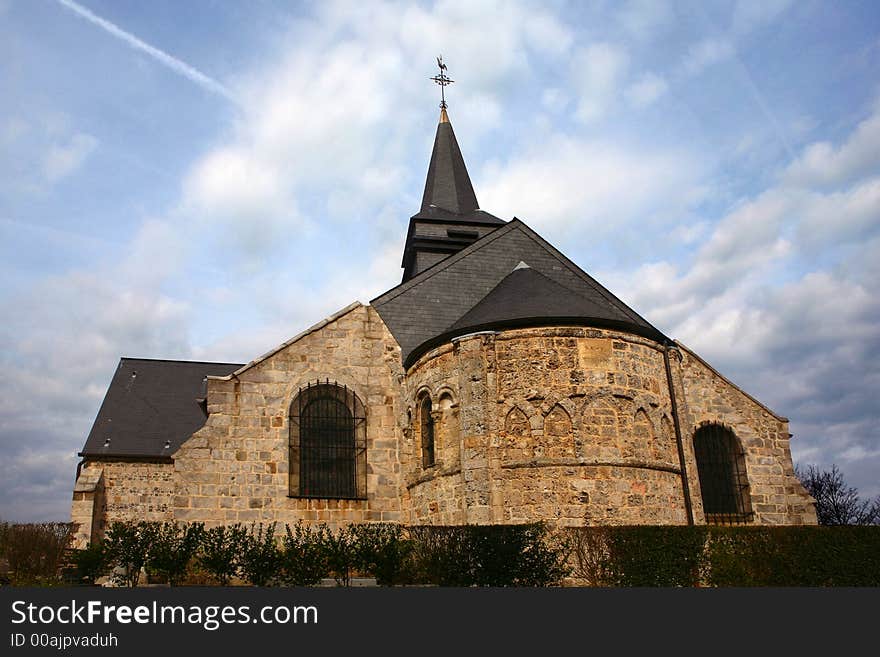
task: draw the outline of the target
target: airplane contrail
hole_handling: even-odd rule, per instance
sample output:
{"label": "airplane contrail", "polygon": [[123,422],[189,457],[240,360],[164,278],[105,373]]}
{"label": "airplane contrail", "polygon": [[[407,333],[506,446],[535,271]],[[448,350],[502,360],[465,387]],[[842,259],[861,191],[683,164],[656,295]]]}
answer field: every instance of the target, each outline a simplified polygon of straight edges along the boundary
{"label": "airplane contrail", "polygon": [[210,92],[220,95],[234,102],[236,100],[230,91],[221,83],[191,66],[169,54],[145,42],[111,22],[98,16],[85,7],[72,0],[56,0],[59,4],[106,31],[113,36],[123,41],[133,48],[145,53],[174,72],[187,78]]}

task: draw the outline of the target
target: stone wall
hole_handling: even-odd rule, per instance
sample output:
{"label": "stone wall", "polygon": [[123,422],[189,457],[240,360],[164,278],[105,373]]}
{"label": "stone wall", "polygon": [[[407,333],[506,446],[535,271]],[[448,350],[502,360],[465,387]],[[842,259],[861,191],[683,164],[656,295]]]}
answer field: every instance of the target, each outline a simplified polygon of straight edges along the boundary
{"label": "stone wall", "polygon": [[[745,453],[745,465],[748,477],[751,508],[755,515],[754,522],[761,524],[817,524],[813,501],[795,476],[790,452],[788,420],[774,413],[726,379],[686,347],[680,344],[680,369],[684,393],[684,407],[680,413],[685,441],[692,454],[694,434],[700,426],[709,423],[718,423],[732,430],[740,442]],[[701,507],[699,481],[692,478],[692,495],[696,506]]]}
{"label": "stone wall", "polygon": [[[174,517],[183,521],[198,520],[210,525],[257,522],[295,523],[299,520],[326,522],[332,526],[350,522],[375,521],[400,521],[401,482],[398,448],[406,418],[400,397],[402,375],[399,347],[375,311],[370,307],[355,303],[230,376],[208,378],[208,421],[174,455],[175,480]],[[366,418],[366,499],[309,499],[289,496],[289,410],[302,386],[327,380],[349,387],[364,405]]]}
{"label": "stone wall", "polygon": [[[326,522],[332,526],[349,522],[390,521],[420,524],[507,523],[548,520],[560,525],[637,524],[686,524],[682,457],[695,521],[705,523],[692,434],[705,422],[719,423],[731,429],[744,448],[750,502],[757,524],[816,523],[812,502],[793,474],[787,422],[741,391],[682,345],[667,352],[683,438],[680,458],[663,347],[647,339],[616,331],[574,327],[546,327],[471,334],[429,351],[404,373],[398,345],[372,307],[354,304],[227,377],[208,377],[208,422],[175,452],[172,463],[106,461],[85,463],[77,481],[72,509],[80,544],[101,535],[112,520],[162,520],[201,521],[210,525],[257,522]],[[310,499],[291,496],[289,447],[291,402],[305,385],[330,380],[351,389],[364,405],[366,421],[366,497],[362,499]],[[424,467],[419,402],[431,398],[435,446],[434,464]]]}
{"label": "stone wall", "polygon": [[70,520],[78,525],[74,540],[74,547],[85,547],[89,542],[103,537],[110,524],[115,521],[168,521],[173,519],[172,499],[174,494],[174,469],[171,463],[161,462],[118,460],[104,460],[84,462],[75,485]]}
{"label": "stone wall", "polygon": [[[410,514],[412,522],[485,522],[498,523],[549,520],[564,524],[685,523],[686,519],[680,469],[662,351],[654,342],[626,334],[585,328],[535,328],[483,333],[460,338],[421,357],[407,373],[407,387],[413,409],[421,394],[451,395],[459,408],[454,433],[459,436],[459,466],[425,470],[417,457],[418,431],[413,431],[411,453],[402,453],[401,464],[409,484]],[[453,454],[452,444],[439,447],[444,454]],[[440,508],[455,509],[442,515]]]}

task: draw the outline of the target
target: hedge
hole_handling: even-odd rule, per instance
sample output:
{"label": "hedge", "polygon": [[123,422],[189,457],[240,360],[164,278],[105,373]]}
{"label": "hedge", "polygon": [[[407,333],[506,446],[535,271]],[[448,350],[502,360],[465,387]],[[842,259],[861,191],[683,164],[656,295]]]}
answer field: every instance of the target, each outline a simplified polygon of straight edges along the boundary
{"label": "hedge", "polygon": [[880,526],[845,526],[833,527],[799,526],[782,527],[630,526],[626,527],[593,527],[569,529],[573,577],[587,584],[602,586],[654,586],[775,587],[880,586]]}
{"label": "hedge", "polygon": [[707,547],[709,570],[708,584],[715,586],[808,586],[817,587],[840,586],[880,586],[880,527],[840,526],[814,527],[768,527],[712,528]]}
{"label": "hedge", "polygon": [[[548,586],[564,581],[595,586],[641,587],[880,586],[880,527],[731,527],[643,526],[571,528],[552,532],[543,524],[476,526],[405,526],[389,523],[352,524],[333,530],[325,525],[306,526],[240,525],[205,529],[200,523],[186,524],[141,522],[111,524],[106,538],[74,553],[71,560],[78,568],[78,582],[89,583],[108,574],[117,585],[137,586],[144,570],[150,583],[203,585],[210,584],[248,583],[259,586],[311,586],[330,576],[342,585],[350,584],[352,576],[375,577],[379,585],[488,586]],[[8,575],[0,574],[0,584],[31,585],[57,585],[65,582],[60,575],[72,525],[59,523],[19,525],[0,522],[0,562],[7,564]]]}

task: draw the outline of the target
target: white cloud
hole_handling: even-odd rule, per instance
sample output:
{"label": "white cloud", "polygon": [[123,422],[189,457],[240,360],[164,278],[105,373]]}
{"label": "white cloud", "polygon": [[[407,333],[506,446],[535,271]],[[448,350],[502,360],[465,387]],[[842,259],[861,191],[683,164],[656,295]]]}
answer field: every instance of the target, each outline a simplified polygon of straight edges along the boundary
{"label": "white cloud", "polygon": [[52,145],[44,158],[43,171],[46,180],[52,184],[72,174],[81,167],[98,146],[98,140],[89,134],[81,133],[75,133],[65,143]]}
{"label": "white cloud", "polygon": [[880,171],[880,100],[875,105],[870,116],[860,123],[852,134],[837,148],[827,141],[815,142],[806,147],[796,161],[790,164],[783,173],[783,181],[794,185],[826,187],[851,181],[864,175]]}
{"label": "white cloud", "polygon": [[4,519],[31,521],[40,519],[67,520],[76,464],[75,453],[81,447],[120,356],[136,356],[182,358],[191,356],[187,338],[188,306],[161,293],[138,288],[115,271],[104,271],[99,274],[79,272],[48,278],[30,288],[28,295],[3,304],[4,328],[4,375],[0,381],[0,439],[5,455],[0,464],[0,493],[4,500]]}
{"label": "white cloud", "polygon": [[[222,225],[244,258],[256,261],[289,242],[283,236],[327,221],[352,222],[366,213],[376,213],[407,184],[412,185],[414,172],[400,166],[401,159],[427,135],[419,118],[426,116],[424,85],[415,90],[410,80],[428,78],[436,55],[442,51],[454,80],[465,67],[468,73],[447,91],[452,113],[469,117],[465,127],[457,126],[459,141],[472,144],[481,134],[498,129],[503,113],[497,90],[517,77],[528,74],[530,52],[558,58],[571,46],[571,31],[549,12],[531,4],[441,2],[431,8],[372,3],[357,7],[346,2],[321,4],[318,16],[295,24],[286,42],[292,45],[266,70],[241,78],[241,114],[230,135],[194,163],[185,181],[181,212],[190,215],[195,223],[205,227]],[[485,25],[492,23],[492,39],[486,39]]]}
{"label": "white cloud", "polygon": [[565,226],[582,234],[593,230],[602,233],[624,226],[637,219],[643,221],[661,214],[680,216],[686,213],[691,201],[691,194],[698,185],[699,168],[689,155],[666,152],[628,151],[612,144],[556,136],[545,141],[532,150],[514,154],[507,163],[493,163],[480,177],[489,182],[480,189],[481,204],[500,216],[507,217],[515,215],[540,228]]}
{"label": "white cloud", "polygon": [[615,99],[620,85],[628,67],[629,59],[625,51],[619,47],[608,43],[598,43],[580,49],[573,55],[571,63],[571,77],[573,86],[579,95],[579,99],[575,114],[578,119],[586,123],[592,122],[601,118]]}
{"label": "white cloud", "polygon": [[542,91],[541,103],[544,108],[552,112],[556,113],[565,109],[569,102],[568,94],[564,91],[558,88],[549,88]]}
{"label": "white cloud", "polygon": [[821,249],[862,240],[871,235],[880,233],[880,177],[876,177],[842,191],[825,194],[813,194],[810,202],[805,207],[802,220],[797,229],[798,238],[801,243],[812,249]]}
{"label": "white cloud", "polygon": [[697,76],[711,66],[731,58],[735,52],[735,48],[732,42],[725,38],[709,37],[691,46],[682,63],[681,67],[684,74],[688,76]]}
{"label": "white cloud", "polygon": [[194,209],[213,220],[229,217],[251,222],[289,212],[293,203],[282,181],[282,172],[280,168],[259,159],[258,155],[242,149],[220,148],[209,154],[196,164],[184,183],[186,203],[194,205]]}
{"label": "white cloud", "polygon": [[627,88],[626,93],[627,98],[630,104],[638,108],[644,108],[649,106],[655,102],[665,94],[668,90],[668,85],[664,78],[649,72],[644,75],[636,82],[632,84]]}
{"label": "white cloud", "polygon": [[690,245],[694,244],[701,240],[707,232],[709,225],[707,221],[703,220],[688,224],[682,223],[674,228],[670,236],[673,243],[679,244]]}
{"label": "white cloud", "polygon": [[658,31],[663,29],[671,23],[674,17],[672,8],[666,0],[629,0],[623,3],[616,17],[626,32],[634,38],[646,40],[655,37]]}

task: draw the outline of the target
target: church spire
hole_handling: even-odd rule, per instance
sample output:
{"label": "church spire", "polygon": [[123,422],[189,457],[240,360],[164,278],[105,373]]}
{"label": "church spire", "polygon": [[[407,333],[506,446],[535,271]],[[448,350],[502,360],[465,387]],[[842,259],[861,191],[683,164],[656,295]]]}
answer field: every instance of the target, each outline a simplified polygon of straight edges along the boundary
{"label": "church spire", "polygon": [[430,78],[441,86],[440,116],[429,166],[420,211],[410,219],[402,262],[404,282],[449,256],[460,251],[505,223],[500,219],[479,209],[479,205],[448,115],[444,87],[453,82],[446,74],[446,65],[438,58],[439,74]]}
{"label": "church spire", "polygon": [[447,67],[441,56],[437,58],[439,74],[430,78],[441,87],[440,116],[421,206],[421,212],[430,212],[433,207],[459,215],[467,215],[473,213],[479,206],[459,147],[447,113],[447,104],[445,100],[445,87],[454,82],[446,73]]}
{"label": "church spire", "polygon": [[460,215],[468,215],[478,209],[479,205],[458,144],[445,108],[441,112],[425,185],[421,207],[421,212],[430,212],[432,207]]}

